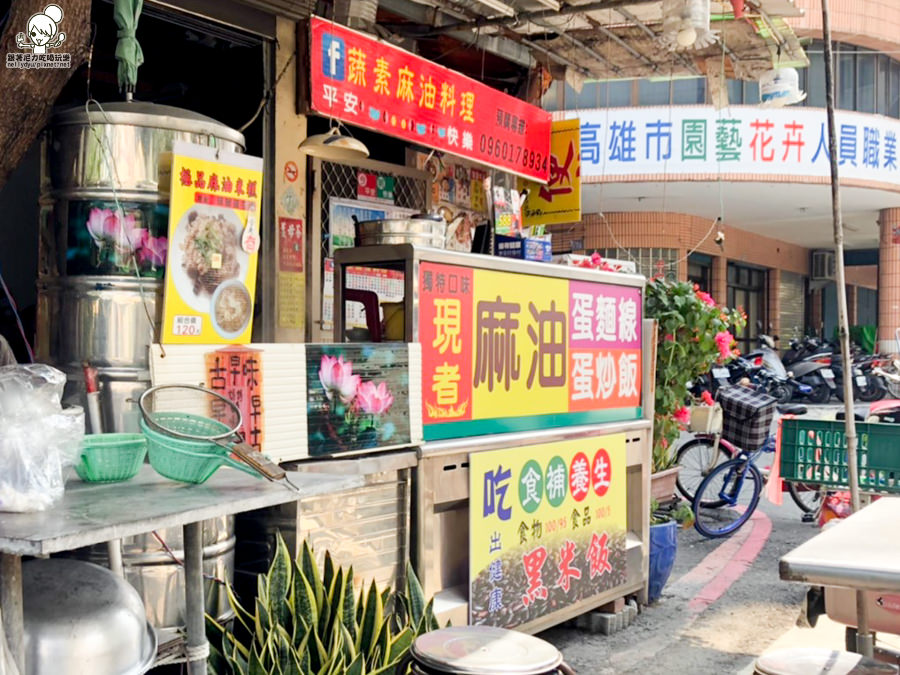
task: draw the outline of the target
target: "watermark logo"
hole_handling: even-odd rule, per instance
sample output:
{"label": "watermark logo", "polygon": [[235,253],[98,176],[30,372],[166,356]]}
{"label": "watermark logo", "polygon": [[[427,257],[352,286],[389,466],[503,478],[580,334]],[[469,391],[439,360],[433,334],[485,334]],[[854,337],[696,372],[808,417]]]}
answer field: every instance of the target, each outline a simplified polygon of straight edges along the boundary
{"label": "watermark logo", "polygon": [[71,55],[67,53],[49,53],[48,50],[60,47],[66,39],[66,34],[58,29],[63,18],[63,9],[57,5],[51,4],[45,7],[42,13],[37,13],[31,16],[26,26],[27,32],[21,32],[16,35],[16,45],[20,51],[7,53],[6,66],[10,68],[71,68]]}

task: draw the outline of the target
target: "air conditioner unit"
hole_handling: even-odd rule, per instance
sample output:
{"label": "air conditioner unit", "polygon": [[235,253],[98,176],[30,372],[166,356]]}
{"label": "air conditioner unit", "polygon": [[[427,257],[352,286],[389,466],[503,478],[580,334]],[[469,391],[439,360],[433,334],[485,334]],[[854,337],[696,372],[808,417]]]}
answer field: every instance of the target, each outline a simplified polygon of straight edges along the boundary
{"label": "air conditioner unit", "polygon": [[812,251],[811,278],[813,281],[820,280],[830,280],[834,279],[835,273],[835,257],[833,251]]}

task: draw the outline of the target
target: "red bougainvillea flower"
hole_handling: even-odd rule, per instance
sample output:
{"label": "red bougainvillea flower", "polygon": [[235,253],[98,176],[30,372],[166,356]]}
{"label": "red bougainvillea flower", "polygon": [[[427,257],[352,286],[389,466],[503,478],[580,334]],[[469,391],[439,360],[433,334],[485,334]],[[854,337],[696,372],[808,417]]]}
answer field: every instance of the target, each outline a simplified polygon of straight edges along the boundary
{"label": "red bougainvillea flower", "polygon": [[716,304],[715,300],[711,296],[710,294],[699,290],[696,293],[698,297],[702,301],[709,306],[715,306]]}
{"label": "red bougainvillea flower", "polygon": [[677,422],[682,425],[687,425],[690,421],[690,409],[683,405],[680,409],[676,410],[673,415],[673,419]]}
{"label": "red bougainvillea flower", "polygon": [[715,402],[712,396],[709,391],[702,391],[701,398],[705,404],[709,406],[713,406]]}
{"label": "red bougainvillea flower", "polygon": [[735,339],[729,331],[722,331],[716,334],[715,339],[716,344],[722,359],[729,359],[732,355],[731,346]]}

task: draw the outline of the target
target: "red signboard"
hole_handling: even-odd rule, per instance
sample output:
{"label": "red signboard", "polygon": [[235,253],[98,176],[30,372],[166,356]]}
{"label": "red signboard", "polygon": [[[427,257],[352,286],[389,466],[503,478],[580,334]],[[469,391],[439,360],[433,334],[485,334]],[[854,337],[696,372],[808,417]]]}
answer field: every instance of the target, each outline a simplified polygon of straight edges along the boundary
{"label": "red signboard", "polygon": [[336,24],[314,17],[311,21],[311,59],[310,96],[312,109],[321,114],[479,162],[544,183],[548,180],[551,124],[550,113],[465,76],[386,43]]}

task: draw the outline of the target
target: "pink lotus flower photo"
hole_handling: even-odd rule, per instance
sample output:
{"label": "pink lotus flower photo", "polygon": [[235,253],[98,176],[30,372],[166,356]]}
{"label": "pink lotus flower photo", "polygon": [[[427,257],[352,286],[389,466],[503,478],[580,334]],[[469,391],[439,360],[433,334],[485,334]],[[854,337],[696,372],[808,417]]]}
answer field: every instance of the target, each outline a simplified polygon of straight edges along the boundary
{"label": "pink lotus flower photo", "polygon": [[329,400],[333,400],[333,396],[337,394],[341,403],[348,404],[355,398],[360,384],[360,377],[352,373],[353,364],[349,361],[344,361],[343,356],[334,357],[323,355],[320,363],[319,378]]}
{"label": "pink lotus flower photo", "polygon": [[90,210],[85,226],[101,254],[105,249],[113,254],[113,261],[119,267],[124,269],[132,266],[132,258],[136,257],[138,263],[161,267],[165,265],[168,241],[165,236],[153,237],[146,228],[137,227],[138,222],[135,212],[127,213],[121,210],[95,207]]}
{"label": "pink lotus flower photo", "polygon": [[379,415],[386,413],[392,404],[394,399],[385,382],[381,382],[376,386],[373,381],[365,381],[359,387],[356,400],[359,407],[364,413]]}

